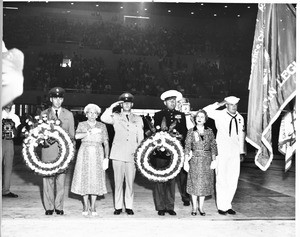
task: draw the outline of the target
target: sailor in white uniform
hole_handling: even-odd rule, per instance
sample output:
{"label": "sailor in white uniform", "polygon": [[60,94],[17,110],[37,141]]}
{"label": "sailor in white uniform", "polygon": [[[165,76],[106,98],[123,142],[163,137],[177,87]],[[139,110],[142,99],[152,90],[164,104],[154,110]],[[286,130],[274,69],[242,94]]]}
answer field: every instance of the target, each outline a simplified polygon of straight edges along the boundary
{"label": "sailor in white uniform", "polygon": [[[245,132],[244,119],[237,111],[238,103],[240,99],[234,96],[230,96],[225,98],[223,102],[211,104],[205,107],[204,110],[207,111],[209,117],[215,120],[217,131],[216,141],[218,148],[218,155],[216,158],[216,201],[219,214],[224,215],[229,214],[233,215],[237,213],[232,208],[232,201],[236,191],[240,172],[240,161],[244,159],[245,151]],[[222,110],[216,110],[223,105],[227,107]]]}

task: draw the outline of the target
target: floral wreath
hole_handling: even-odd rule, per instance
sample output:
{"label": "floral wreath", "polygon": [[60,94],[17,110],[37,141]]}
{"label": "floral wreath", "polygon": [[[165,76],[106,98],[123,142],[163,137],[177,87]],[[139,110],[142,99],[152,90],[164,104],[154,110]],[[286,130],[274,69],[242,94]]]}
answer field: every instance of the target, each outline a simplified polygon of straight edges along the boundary
{"label": "floral wreath", "polygon": [[[172,136],[167,132],[162,131],[158,132],[144,140],[137,149],[135,153],[135,160],[138,168],[143,175],[150,180],[155,181],[161,182],[165,182],[171,179],[175,178],[180,171],[183,165],[184,159],[184,152],[181,144],[179,140]],[[163,152],[166,150],[170,155],[170,164],[166,168],[162,169],[155,169],[150,163],[150,155],[157,150]]]}
{"label": "floral wreath", "polygon": [[[47,116],[45,113],[42,118],[43,119],[39,119],[39,115],[35,117],[36,122],[34,122],[29,119],[26,120],[28,126],[23,128],[22,131],[25,135],[26,138],[24,139],[22,153],[27,166],[36,173],[40,175],[47,176],[51,176],[55,174],[64,172],[68,167],[69,164],[74,157],[75,149],[73,142],[68,133],[60,126],[61,122],[60,120],[47,120]],[[57,141],[59,150],[58,157],[54,161],[50,162],[43,162],[38,156],[35,149],[39,146],[46,148],[55,143]]]}

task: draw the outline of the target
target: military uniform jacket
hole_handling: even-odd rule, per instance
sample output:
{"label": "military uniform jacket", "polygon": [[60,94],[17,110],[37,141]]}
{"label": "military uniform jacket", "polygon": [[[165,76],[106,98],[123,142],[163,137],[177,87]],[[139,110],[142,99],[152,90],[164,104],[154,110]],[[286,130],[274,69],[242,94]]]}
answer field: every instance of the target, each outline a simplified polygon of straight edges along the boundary
{"label": "military uniform jacket", "polygon": [[[68,133],[72,140],[74,139],[75,132],[74,123],[74,118],[72,112],[62,107],[59,116],[59,120],[61,120],[61,127]],[[59,144],[55,143],[50,146],[50,147],[42,149],[42,161],[47,162],[52,162],[57,159],[58,153],[59,152],[58,145]],[[48,121],[49,120],[55,120],[56,116],[52,108],[47,109],[41,112],[41,118],[43,114],[47,114]]]}
{"label": "military uniform jacket", "polygon": [[184,137],[182,138],[181,142],[183,146],[186,137],[187,131],[186,122],[186,118],[185,114],[181,112],[176,110],[171,110],[165,109],[155,113],[154,118],[154,125],[157,130],[157,126],[161,127],[163,119],[165,116],[166,125],[169,130],[170,125],[176,121],[176,125],[174,129],[176,129],[176,131]]}
{"label": "military uniform jacket", "polygon": [[143,123],[141,116],[136,115],[132,113],[128,114],[128,120],[126,116],[123,112],[119,113],[112,113],[112,109],[108,109],[102,114],[101,119],[104,123],[113,125],[115,133],[113,141],[110,155],[110,159],[122,161],[127,162],[134,162],[134,154],[137,148],[141,142],[144,138]]}
{"label": "military uniform jacket", "polygon": [[[222,154],[231,155],[236,154],[239,162],[239,155],[245,153],[245,129],[244,120],[242,116],[237,111],[236,115],[236,119],[237,123],[234,121],[231,122],[232,118],[228,113],[226,108],[222,110],[217,110],[217,103],[215,103],[205,107],[204,109],[208,114],[209,117],[215,120],[216,127],[218,131],[217,133],[216,140],[218,145],[219,155]],[[230,122],[232,124],[230,127]]]}

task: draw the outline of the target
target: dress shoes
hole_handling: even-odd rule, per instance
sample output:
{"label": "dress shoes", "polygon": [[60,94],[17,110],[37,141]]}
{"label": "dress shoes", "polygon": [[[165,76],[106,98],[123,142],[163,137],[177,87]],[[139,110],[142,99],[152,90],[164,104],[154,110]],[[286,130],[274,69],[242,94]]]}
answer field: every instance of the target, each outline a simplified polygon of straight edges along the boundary
{"label": "dress shoes", "polygon": [[64,211],[63,210],[59,210],[55,209],[55,213],[58,215],[64,215]]}
{"label": "dress shoes", "polygon": [[18,196],[18,195],[11,192],[10,192],[6,194],[2,194],[2,197],[17,198]]}
{"label": "dress shoes", "polygon": [[232,209],[228,209],[230,210],[227,210],[227,213],[231,215],[235,215],[236,213],[237,212]]}
{"label": "dress shoes", "polygon": [[114,214],[115,215],[120,215],[122,211],[122,209],[115,209]]}
{"label": "dress shoes", "polygon": [[218,210],[218,213],[221,215],[226,215],[227,213],[227,211]]}
{"label": "dress shoes", "polygon": [[197,212],[196,211],[192,211],[191,214],[192,216],[196,216],[197,214]]}
{"label": "dress shoes", "polygon": [[199,212],[201,216],[206,216],[206,214],[203,210],[203,213],[199,208]]}
{"label": "dress shoes", "polygon": [[52,215],[54,211],[55,210],[46,210],[45,213],[45,215]]}
{"label": "dress shoes", "polygon": [[190,202],[188,201],[184,201],[183,204],[185,206],[190,206]]}
{"label": "dress shoes", "polygon": [[126,209],[126,213],[129,215],[134,215],[134,213],[132,209]]}
{"label": "dress shoes", "polygon": [[165,211],[171,215],[176,215],[176,212],[173,210],[167,210]]}
{"label": "dress shoes", "polygon": [[159,210],[158,213],[159,216],[164,216],[165,215],[165,211],[163,210]]}

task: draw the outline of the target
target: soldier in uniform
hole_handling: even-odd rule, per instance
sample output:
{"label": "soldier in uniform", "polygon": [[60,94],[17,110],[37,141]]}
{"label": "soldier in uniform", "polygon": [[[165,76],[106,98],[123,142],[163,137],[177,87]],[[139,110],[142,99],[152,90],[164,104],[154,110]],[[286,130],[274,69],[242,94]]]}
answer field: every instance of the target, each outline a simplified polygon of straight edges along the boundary
{"label": "soldier in uniform", "polygon": [[[238,103],[240,99],[234,96],[230,96],[225,98],[222,102],[209,105],[203,109],[207,112],[209,117],[215,120],[217,131],[216,141],[218,146],[218,155],[216,158],[216,201],[219,214],[224,215],[229,214],[233,215],[237,213],[232,208],[232,201],[236,191],[240,172],[240,161],[244,159],[245,152],[245,132],[244,119],[237,111]],[[225,104],[226,108],[222,110],[216,110],[220,107],[224,106]]]}
{"label": "soldier in uniform", "polygon": [[[133,187],[136,171],[134,156],[135,151],[144,138],[143,121],[141,116],[136,115],[131,112],[133,105],[133,95],[129,93],[124,93],[119,97],[119,101],[115,102],[108,108],[105,110],[100,119],[105,123],[113,125],[115,133],[110,154],[110,158],[112,162],[114,173],[115,190],[114,197],[115,209],[114,214],[118,215],[122,212],[124,199],[123,184],[125,178],[126,187],[125,190],[125,210],[128,215],[134,215],[133,208],[133,204],[134,194]],[[119,106],[120,105],[122,109],[120,113],[113,112],[113,109]]]}
{"label": "soldier in uniform", "polygon": [[[43,177],[43,198],[45,210],[45,215],[52,215],[55,210],[57,215],[63,215],[64,213],[63,209],[64,199],[64,189],[65,184],[66,172],[62,172],[53,176],[47,177],[48,176]],[[49,92],[50,101],[53,106],[41,112],[41,117],[46,114],[48,120],[55,120],[59,119],[61,122],[61,127],[70,135],[71,139],[74,139],[75,132],[74,123],[74,118],[72,112],[66,109],[61,107],[64,100],[65,89],[59,87],[53,87]],[[42,148],[42,154],[41,158],[43,162],[52,162],[57,159],[59,152],[58,143],[54,143],[46,148]],[[56,186],[56,192],[54,191]]]}
{"label": "soldier in uniform", "polygon": [[11,177],[13,165],[14,153],[14,143],[13,139],[15,136],[17,127],[20,125],[20,120],[18,116],[12,110],[13,102],[9,102],[6,106],[3,107],[2,114],[2,148],[3,170],[3,176],[2,196],[5,197],[9,197],[16,198],[19,196],[18,195],[11,192],[10,191]]}
{"label": "soldier in uniform", "polygon": [[[158,128],[168,131],[170,126],[174,126],[173,130],[179,134],[177,137],[183,145],[187,132],[186,121],[185,114],[176,110],[175,111],[176,103],[176,98],[182,97],[181,93],[175,90],[170,90],[163,93],[160,98],[164,101],[166,108],[154,114],[154,125],[156,129]],[[171,179],[166,182],[156,182],[154,190],[154,199],[157,212],[158,210],[158,215],[165,215],[166,212],[172,215],[176,215],[176,212],[174,211],[175,193],[175,179]],[[158,169],[166,166],[169,160],[166,153],[161,153],[161,157],[156,157],[155,161],[155,165]],[[188,200],[182,200],[189,203],[189,197],[187,196]],[[184,186],[181,190],[186,193]],[[184,184],[181,184],[186,187],[186,178]],[[186,172],[183,169],[182,172]]]}

